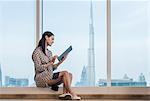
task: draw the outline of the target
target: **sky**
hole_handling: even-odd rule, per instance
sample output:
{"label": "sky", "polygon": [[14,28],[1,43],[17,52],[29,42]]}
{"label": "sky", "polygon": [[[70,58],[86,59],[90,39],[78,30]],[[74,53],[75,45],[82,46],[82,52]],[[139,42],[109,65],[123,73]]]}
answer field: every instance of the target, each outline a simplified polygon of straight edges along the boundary
{"label": "sky", "polygon": [[[112,0],[111,10],[112,36],[112,79],[122,79],[125,73],[131,78],[138,81],[138,76],[142,73],[144,74],[147,82],[150,86],[150,47],[149,41],[150,31],[149,21],[150,15],[149,11],[150,9],[150,3],[146,0],[143,1],[139,0],[126,1],[124,0]],[[43,20],[43,31],[52,31],[55,35],[55,42],[52,47],[48,47],[53,53],[53,55],[59,55],[67,48],[71,45],[73,46],[73,49],[63,64],[61,64],[57,71],[67,70],[74,75],[73,86],[74,86],[76,82],[80,80],[81,73],[83,68],[83,66],[87,66],[88,56],[89,23],[90,19],[90,0],[84,0],[81,1],[77,0],[56,0],[58,1],[50,0],[46,0],[43,5],[44,5]],[[34,69],[33,63],[31,57],[33,51],[35,47],[35,4],[34,0],[22,1],[15,0],[13,1],[8,0],[6,1],[0,0],[0,61],[3,74],[3,82],[4,80],[4,76],[8,75],[12,77],[21,78],[29,78],[31,87],[33,85]],[[93,5],[93,15],[95,38],[95,59],[96,81],[101,78],[102,79],[106,79],[106,27],[106,2],[103,0],[94,0]]]}

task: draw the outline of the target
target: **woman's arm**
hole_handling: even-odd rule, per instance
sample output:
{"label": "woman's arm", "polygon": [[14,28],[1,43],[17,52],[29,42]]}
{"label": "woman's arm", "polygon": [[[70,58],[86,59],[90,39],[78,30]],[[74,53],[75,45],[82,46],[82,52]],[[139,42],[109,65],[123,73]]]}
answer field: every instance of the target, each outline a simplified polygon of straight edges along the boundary
{"label": "woman's arm", "polygon": [[[55,64],[53,64],[53,66],[54,70],[58,68],[57,67],[67,58],[67,54],[62,60]],[[57,57],[59,56],[55,56],[55,60]]]}

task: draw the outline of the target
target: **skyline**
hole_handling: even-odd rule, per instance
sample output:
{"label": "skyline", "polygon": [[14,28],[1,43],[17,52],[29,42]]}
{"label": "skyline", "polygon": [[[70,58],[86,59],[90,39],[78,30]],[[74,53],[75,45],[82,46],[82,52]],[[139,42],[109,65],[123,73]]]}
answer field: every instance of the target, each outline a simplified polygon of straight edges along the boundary
{"label": "skyline", "polygon": [[[15,86],[15,84],[11,84],[14,82],[11,82],[13,79],[13,81],[16,80],[16,82],[22,82],[23,86],[25,82],[25,85],[29,86],[27,87],[32,87],[37,86],[33,83],[34,84],[29,84],[31,83],[27,81],[29,81],[29,78],[18,78],[20,77],[14,78],[12,75],[12,77],[7,75],[3,76],[5,77],[5,79],[1,81],[5,81],[0,83],[2,83],[2,85],[0,87],[2,86],[3,87],[7,87],[7,86],[11,87]],[[122,78],[112,79],[113,82],[118,80],[119,82],[119,79],[121,83],[123,79],[124,80],[130,80],[136,82],[144,82],[148,85],[147,81],[146,80],[144,75],[142,74],[144,73],[140,73],[137,77],[138,77],[138,80],[134,79],[131,77],[129,79],[128,74],[126,74],[122,75]],[[77,81],[75,84],[75,86],[88,86],[88,82],[84,80],[87,80],[86,77],[87,79],[86,68],[84,65],[82,72],[82,74],[80,76],[80,81]],[[98,81],[95,82],[95,86],[98,86],[99,80],[105,81],[106,83],[106,79],[100,78],[99,77]],[[0,72],[1,75],[4,73]],[[9,80],[10,81],[10,85],[9,82]],[[16,85],[17,87],[18,85],[19,84]],[[0,79],[1,80],[1,77]],[[124,82],[125,84],[125,81]]]}
{"label": "skyline", "polygon": [[[112,66],[112,79],[121,77],[120,76],[125,73],[128,73],[130,77],[136,78],[139,73],[142,72],[145,74],[146,80],[150,83],[150,68],[149,70],[150,62],[149,41],[147,36],[150,36],[149,31],[150,33],[149,18],[150,18],[149,13],[148,3],[144,1],[142,2],[118,2],[112,2]],[[26,77],[30,79],[30,82],[35,82],[33,81],[34,73],[34,68],[31,56],[35,46],[35,3],[32,1],[15,1],[13,2],[5,1],[2,3],[0,3],[0,40],[0,48],[3,50],[0,50],[0,61],[2,65],[2,70],[5,75],[20,77]],[[48,48],[53,51],[53,55],[57,54],[61,54],[63,50],[67,48],[69,45],[73,45],[73,51],[69,55],[66,61],[62,64],[58,70],[67,70],[73,73],[74,77],[73,81],[73,85],[79,80],[82,69],[83,66],[88,63],[87,61],[87,57],[89,25],[89,11],[90,7],[89,2],[81,1],[69,1],[63,2],[47,1],[44,5],[44,31],[48,30],[52,31],[55,35],[55,42],[53,46]],[[93,13],[95,33],[95,50],[96,82],[100,78],[106,79],[106,15],[106,2],[99,2],[93,1]],[[84,45],[80,46],[80,41]],[[12,19],[10,19],[10,15]]]}
{"label": "skyline", "polygon": [[[119,85],[122,86],[128,86],[126,84],[127,82],[129,87],[130,86],[132,85],[132,87],[135,85],[137,87],[143,86],[141,87],[146,86],[148,85],[146,80],[145,79],[145,75],[144,77],[143,73],[141,73],[137,76],[138,78],[138,80],[136,80],[130,77],[128,77],[128,74],[126,74],[122,75],[122,78],[112,79],[111,78],[112,83],[111,81],[112,86],[116,86],[118,85],[114,85],[114,83]],[[87,75],[87,71],[85,65],[82,70],[82,74],[80,76],[80,80],[76,82],[75,86],[79,87],[83,87],[86,86],[84,87],[88,86],[87,78],[88,76]],[[106,79],[98,78],[100,79],[96,82],[96,86],[106,86],[107,84],[107,80]],[[123,84],[120,84],[121,83]]]}

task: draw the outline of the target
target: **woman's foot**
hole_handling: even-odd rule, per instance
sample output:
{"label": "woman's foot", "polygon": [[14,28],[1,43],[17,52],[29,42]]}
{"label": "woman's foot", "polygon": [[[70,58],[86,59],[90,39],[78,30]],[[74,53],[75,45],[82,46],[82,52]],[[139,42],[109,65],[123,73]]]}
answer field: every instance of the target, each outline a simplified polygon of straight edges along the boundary
{"label": "woman's foot", "polygon": [[69,93],[64,93],[58,96],[61,97],[65,97],[66,95],[70,95],[71,97],[71,94]]}
{"label": "woman's foot", "polygon": [[66,100],[71,100],[72,99],[72,95],[69,93],[66,93],[59,95],[59,99]]}
{"label": "woman's foot", "polygon": [[75,93],[71,93],[72,96],[71,97],[72,100],[81,100],[81,97],[77,96]]}
{"label": "woman's foot", "polygon": [[74,100],[81,100],[81,97],[80,97],[76,95],[77,96],[72,96],[71,99]]}

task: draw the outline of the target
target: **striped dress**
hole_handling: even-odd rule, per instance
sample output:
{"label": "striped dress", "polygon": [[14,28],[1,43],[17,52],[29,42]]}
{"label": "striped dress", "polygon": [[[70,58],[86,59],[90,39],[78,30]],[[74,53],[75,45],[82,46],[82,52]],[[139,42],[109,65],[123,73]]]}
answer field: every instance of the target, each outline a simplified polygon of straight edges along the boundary
{"label": "striped dress", "polygon": [[45,67],[45,64],[49,63],[51,61],[52,57],[52,52],[48,50],[47,51],[47,55],[44,54],[41,47],[37,47],[33,52],[32,57],[32,59],[34,63],[35,70],[35,74],[34,79],[37,87],[48,87],[48,86],[47,82],[52,79],[53,73],[53,67],[51,66],[47,67],[49,68]]}

